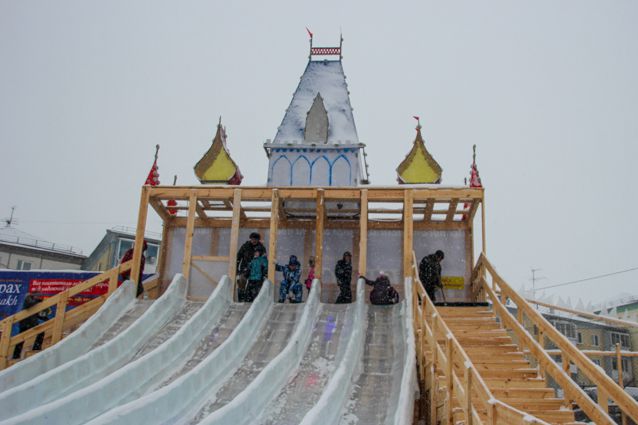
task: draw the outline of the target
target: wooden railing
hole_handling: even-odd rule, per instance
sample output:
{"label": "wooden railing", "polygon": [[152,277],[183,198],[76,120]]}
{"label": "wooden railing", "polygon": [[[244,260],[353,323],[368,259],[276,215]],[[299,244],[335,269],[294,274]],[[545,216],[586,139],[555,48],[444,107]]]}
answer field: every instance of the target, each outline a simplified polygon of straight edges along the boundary
{"label": "wooden railing", "polygon": [[[27,349],[28,344],[32,344],[38,334],[45,333],[44,342],[42,348],[53,345],[60,341],[66,331],[82,322],[96,311],[111,294],[117,289],[118,277],[121,273],[131,269],[131,262],[129,261],[85,281],[38,303],[30,308],[19,312],[0,321],[0,370],[9,366],[16,344],[23,343],[23,350]],[[13,336],[11,335],[13,325],[21,321],[56,305],[56,313],[53,318],[37,326]],[[76,308],[66,311],[68,300],[78,294],[108,280],[108,289],[106,293],[82,304]],[[156,278],[146,282],[144,286],[150,297],[157,296],[160,281]]]}
{"label": "wooden railing", "polygon": [[[439,375],[445,382],[446,398],[443,423],[452,424],[454,412],[453,399],[457,400],[465,416],[465,425],[480,424],[546,424],[548,423],[513,407],[495,398],[460,344],[441,317],[435,306],[425,291],[419,279],[416,259],[413,252],[410,273],[413,280],[413,312],[416,341],[417,363],[419,367],[419,379],[424,383],[430,397],[430,424],[437,424],[437,398],[439,390]],[[444,343],[437,341],[443,335]],[[486,422],[480,412],[486,413]],[[459,366],[463,373],[458,373]]]}
{"label": "wooden railing", "polygon": [[[577,403],[586,415],[597,424],[615,424],[608,413],[609,398],[619,407],[623,413],[638,423],[638,403],[618,385],[600,368],[595,364],[502,279],[485,256],[481,254],[473,273],[473,287],[479,298],[486,297],[491,301],[495,311],[505,326],[512,330],[519,340],[519,344],[525,346],[538,362],[540,374],[549,374],[563,390],[565,399]],[[598,405],[568,376],[571,362],[598,388]],[[560,351],[562,366],[556,363],[544,347],[545,338],[549,339]],[[524,325],[526,317],[538,330],[538,341],[525,329]],[[507,309],[506,304],[517,308],[517,318]]]}

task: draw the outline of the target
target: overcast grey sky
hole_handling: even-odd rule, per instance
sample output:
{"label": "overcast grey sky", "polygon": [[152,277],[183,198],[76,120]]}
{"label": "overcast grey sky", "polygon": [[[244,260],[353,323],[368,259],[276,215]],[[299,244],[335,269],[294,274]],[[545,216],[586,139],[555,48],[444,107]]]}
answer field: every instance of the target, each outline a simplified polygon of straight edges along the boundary
{"label": "overcast grey sky", "polygon": [[[341,27],[344,37],[344,64],[360,140],[367,144],[372,184],[395,184],[395,168],[410,148],[414,135],[413,115],[420,115],[427,147],[444,169],[443,184],[461,184],[469,171],[472,144],[478,144],[478,163],[486,190],[489,258],[514,287],[529,283],[530,267],[541,267],[545,285],[638,266],[638,205],[635,166],[638,148],[638,1],[434,1],[373,3],[361,1],[216,2],[210,1],[0,1],[0,217],[8,216],[10,206],[18,205],[19,229],[52,241],[79,246],[88,254],[103,236],[105,228],[117,225],[135,226],[140,187],[150,167],[155,143],[160,143],[160,181],[170,184],[175,173],[180,184],[197,184],[192,168],[211,143],[219,114],[228,129],[230,151],[245,175],[244,184],[265,185],[267,162],[261,144],[274,135],[306,64],[308,44],[305,25],[314,32],[316,45],[337,44]],[[559,296],[575,293],[592,302],[622,292],[637,293],[638,271],[550,292]]]}

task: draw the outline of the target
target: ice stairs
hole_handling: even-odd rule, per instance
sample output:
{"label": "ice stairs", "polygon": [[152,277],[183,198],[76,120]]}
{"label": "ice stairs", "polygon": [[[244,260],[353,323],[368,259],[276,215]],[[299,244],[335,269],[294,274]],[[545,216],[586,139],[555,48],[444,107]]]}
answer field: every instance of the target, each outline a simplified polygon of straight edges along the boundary
{"label": "ice stairs", "polygon": [[[572,406],[567,404],[563,398],[556,398],[554,389],[550,388],[544,378],[538,375],[538,368],[533,368],[521,350],[514,342],[504,327],[496,319],[494,312],[487,307],[467,307],[437,307],[442,318],[461,345],[487,385],[494,397],[520,410],[552,424],[574,425],[581,423],[575,421]],[[437,389],[437,417],[444,423],[446,395],[445,379],[439,375]],[[466,423],[466,419],[458,401],[454,397],[452,423],[459,425]],[[463,376],[463,365],[454,363],[456,373]],[[478,411],[481,418],[487,423],[487,411]],[[444,341],[444,335],[436,335],[440,342]]]}

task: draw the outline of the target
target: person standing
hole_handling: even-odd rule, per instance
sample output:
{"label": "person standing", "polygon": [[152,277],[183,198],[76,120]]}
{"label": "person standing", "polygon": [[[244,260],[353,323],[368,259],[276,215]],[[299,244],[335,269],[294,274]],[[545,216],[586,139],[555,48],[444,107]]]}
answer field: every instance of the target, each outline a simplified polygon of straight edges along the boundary
{"label": "person standing", "polygon": [[309,293],[311,289],[313,280],[315,279],[315,258],[311,256],[308,261],[308,273],[307,277],[305,281],[305,285]]}
{"label": "person standing", "polygon": [[256,298],[260,291],[264,281],[268,273],[268,260],[263,245],[258,245],[254,252],[252,261],[249,263],[247,284],[245,290],[243,302],[253,302]]}
{"label": "person standing", "polygon": [[337,304],[346,303],[352,303],[352,297],[351,285],[352,275],[352,264],[351,262],[352,256],[350,252],[346,251],[343,255],[342,259],[337,262],[335,269],[335,274],[340,292],[336,301]]}
{"label": "person standing", "polygon": [[360,276],[365,280],[365,284],[373,286],[373,289],[370,294],[370,302],[374,305],[388,305],[397,304],[399,301],[399,294],[392,286],[388,277],[386,274],[381,271],[377,279],[373,281],[368,279],[364,276]]}
{"label": "person standing", "polygon": [[[296,255],[291,255],[289,259],[288,265],[283,266],[276,263],[276,271],[281,271],[284,277],[280,286],[279,303],[284,303],[287,297],[289,298],[291,303],[300,303],[302,300],[302,287],[300,282],[301,270],[300,264]],[[293,293],[289,296],[289,292]]]}
{"label": "person standing", "polygon": [[441,280],[441,262],[444,258],[444,252],[438,249],[435,253],[425,256],[421,261],[419,265],[419,278],[432,302],[435,302],[435,293],[437,286],[442,292],[443,288]]}
{"label": "person standing", "polygon": [[[140,297],[144,292],[142,281],[145,264],[145,254],[147,250],[148,246],[146,241],[144,241],[140,263],[139,275],[137,280],[137,284],[136,297]],[[124,264],[124,263],[133,259],[133,255],[134,247],[132,247],[126,251],[121,260],[119,264]],[[131,271],[130,269],[120,274],[123,281],[129,280]]]}
{"label": "person standing", "polygon": [[261,238],[260,234],[256,232],[252,232],[249,237],[249,240],[244,243],[237,252],[236,261],[236,276],[238,296],[238,301],[243,302],[248,300],[246,299],[247,293],[247,282],[249,278],[250,271],[249,270],[250,264],[254,257],[257,247],[261,247],[265,254],[265,248],[260,240]]}

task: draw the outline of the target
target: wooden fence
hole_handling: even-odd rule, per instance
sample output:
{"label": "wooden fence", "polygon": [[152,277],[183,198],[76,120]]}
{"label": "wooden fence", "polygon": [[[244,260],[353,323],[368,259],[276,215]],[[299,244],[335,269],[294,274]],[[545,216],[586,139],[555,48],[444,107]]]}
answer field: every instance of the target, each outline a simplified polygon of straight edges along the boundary
{"label": "wooden fence", "polygon": [[[500,277],[485,255],[481,254],[473,273],[473,289],[479,299],[488,299],[502,322],[509,329],[518,337],[519,344],[525,347],[538,362],[541,374],[548,374],[563,388],[565,400],[576,402],[586,415],[597,424],[615,424],[608,414],[610,398],[623,413],[638,423],[638,403],[617,384],[599,367],[573,344]],[[598,405],[572,380],[569,374],[569,368],[572,363],[598,388]],[[560,352],[562,366],[556,363],[544,347],[545,338],[550,339]],[[526,317],[538,330],[538,341],[523,326]],[[507,307],[516,307],[517,313],[516,318]]]}
{"label": "wooden fence", "polygon": [[[424,383],[430,398],[430,424],[436,424],[439,387],[439,381],[443,381],[446,393],[442,423],[454,424],[454,410],[453,399],[457,400],[464,415],[466,425],[479,424],[548,424],[495,398],[460,344],[441,317],[436,307],[426,293],[419,279],[416,258],[413,252],[410,273],[413,280],[413,313],[416,338],[417,363],[419,367],[419,379]],[[454,365],[462,365],[462,373],[458,373]],[[437,341],[443,335],[444,343]],[[487,412],[487,420],[484,415],[479,412]]]}
{"label": "wooden fence", "polygon": [[[74,286],[42,301],[28,309],[19,312],[0,321],[0,370],[9,366],[15,362],[12,358],[14,349],[17,344],[23,343],[24,349],[33,343],[38,334],[44,333],[44,341],[42,349],[55,344],[61,340],[65,334],[73,330],[99,309],[106,299],[117,289],[118,277],[121,273],[131,269],[131,262],[129,261]],[[20,321],[54,306],[56,307],[56,313],[53,318],[30,329],[12,336],[12,326]],[[104,282],[108,282],[108,289],[106,293],[86,302],[76,308],[66,311],[68,299]],[[159,280],[155,278],[144,283],[144,287],[150,298],[156,298],[159,294]]]}

